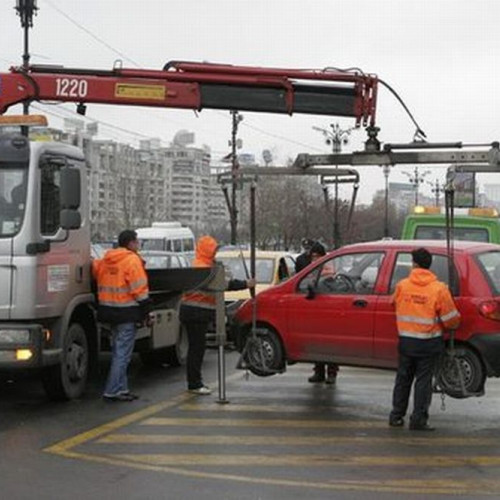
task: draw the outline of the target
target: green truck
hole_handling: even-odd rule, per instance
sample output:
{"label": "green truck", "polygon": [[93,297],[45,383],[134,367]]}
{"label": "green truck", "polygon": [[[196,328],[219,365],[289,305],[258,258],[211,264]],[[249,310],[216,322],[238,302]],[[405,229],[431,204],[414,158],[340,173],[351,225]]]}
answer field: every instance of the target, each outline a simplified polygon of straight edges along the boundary
{"label": "green truck", "polygon": [[[488,208],[472,208],[468,209],[455,209],[454,214],[454,239],[481,242],[488,242],[500,244],[500,219],[496,209]],[[415,207],[415,212],[407,216],[402,231],[401,239],[421,239],[442,240],[446,239],[446,219],[445,215],[439,207]]]}

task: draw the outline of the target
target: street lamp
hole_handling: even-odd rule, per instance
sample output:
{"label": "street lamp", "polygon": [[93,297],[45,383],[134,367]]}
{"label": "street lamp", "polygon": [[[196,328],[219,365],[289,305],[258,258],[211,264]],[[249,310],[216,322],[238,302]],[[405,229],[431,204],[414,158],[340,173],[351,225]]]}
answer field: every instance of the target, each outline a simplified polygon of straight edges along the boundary
{"label": "street lamp", "polygon": [[408,172],[401,172],[405,175],[409,177],[409,182],[413,185],[415,192],[415,206],[419,205],[418,204],[418,199],[419,187],[424,181],[424,177],[431,173],[430,169],[423,172],[419,171],[418,167],[415,167],[413,174]]}
{"label": "street lamp", "polygon": [[444,191],[444,187],[440,186],[439,180],[435,178],[435,182],[427,181],[428,185],[432,186],[431,190],[432,192],[435,196],[435,206],[439,208],[440,197],[440,193]]}
{"label": "street lamp", "polygon": [[[24,40],[23,63],[23,68],[26,73],[29,68],[29,61],[30,57],[29,50],[29,28],[33,28],[33,16],[38,12],[37,0],[16,0],[16,4],[15,9],[18,15],[20,16],[21,26],[24,30]],[[23,114],[29,114],[29,102],[25,101],[23,104]],[[23,133],[27,134],[27,127],[24,127]]]}
{"label": "street lamp", "polygon": [[236,203],[237,177],[239,166],[237,154],[237,148],[241,148],[241,141],[237,141],[237,135],[239,123],[243,120],[243,116],[236,110],[230,111],[232,118],[232,130],[230,143],[231,149],[231,159],[232,165],[231,169],[232,175],[232,185],[230,215],[231,237],[231,244],[236,246],[237,240],[237,221],[238,213]]}
{"label": "street lamp", "polygon": [[[335,124],[330,124],[331,130],[329,130],[314,126],[312,128],[317,131],[321,132],[325,137],[326,144],[332,146],[332,151],[335,155],[341,153],[342,145],[348,145],[348,138],[353,128],[341,129],[338,123]],[[339,211],[338,177],[336,177],[335,188],[334,215],[334,219],[333,238],[334,248],[339,248],[341,243],[340,238],[339,223],[339,219],[338,215]],[[338,170],[338,164],[334,167]]]}
{"label": "street lamp", "polygon": [[389,183],[388,183],[391,165],[383,165],[382,167],[385,180],[385,189],[384,212],[384,237],[389,237],[388,213],[389,199]]}

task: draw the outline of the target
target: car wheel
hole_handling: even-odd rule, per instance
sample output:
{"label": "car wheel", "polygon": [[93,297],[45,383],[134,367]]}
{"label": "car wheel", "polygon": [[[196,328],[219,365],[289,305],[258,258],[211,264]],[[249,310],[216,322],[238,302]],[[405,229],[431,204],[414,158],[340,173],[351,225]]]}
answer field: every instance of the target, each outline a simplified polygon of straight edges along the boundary
{"label": "car wheel", "polygon": [[258,328],[254,337],[250,332],[246,339],[243,349],[243,357],[245,364],[252,373],[259,376],[269,376],[283,371],[285,365],[284,352],[281,342],[277,333],[267,328]]}
{"label": "car wheel", "polygon": [[465,347],[457,347],[453,355],[447,350],[440,359],[437,369],[436,378],[437,385],[449,396],[457,399],[480,395],[484,392],[484,384],[486,377],[485,369],[478,355],[472,349]]}
{"label": "car wheel", "polygon": [[42,381],[46,394],[53,400],[65,400],[74,399],[80,397],[84,391],[89,373],[89,348],[87,339],[84,328],[78,323],[72,323],[66,333],[63,344],[61,363],[44,368],[42,375]]}

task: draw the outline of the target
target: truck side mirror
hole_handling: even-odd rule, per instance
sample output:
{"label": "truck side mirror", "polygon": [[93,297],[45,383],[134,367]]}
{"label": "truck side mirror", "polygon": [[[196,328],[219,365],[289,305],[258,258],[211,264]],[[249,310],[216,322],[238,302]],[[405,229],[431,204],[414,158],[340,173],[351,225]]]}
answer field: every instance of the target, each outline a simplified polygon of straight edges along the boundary
{"label": "truck side mirror", "polygon": [[66,166],[60,169],[60,198],[61,210],[68,209],[77,209],[80,207],[81,199],[81,186],[80,171],[76,168]]}
{"label": "truck side mirror", "polygon": [[60,227],[65,230],[78,229],[81,227],[81,215],[79,211],[74,209],[63,209],[60,213]]}
{"label": "truck side mirror", "polygon": [[66,230],[81,228],[81,215],[78,210],[81,202],[81,184],[80,171],[76,168],[65,166],[60,169],[60,205],[61,209],[60,214],[60,227]]}

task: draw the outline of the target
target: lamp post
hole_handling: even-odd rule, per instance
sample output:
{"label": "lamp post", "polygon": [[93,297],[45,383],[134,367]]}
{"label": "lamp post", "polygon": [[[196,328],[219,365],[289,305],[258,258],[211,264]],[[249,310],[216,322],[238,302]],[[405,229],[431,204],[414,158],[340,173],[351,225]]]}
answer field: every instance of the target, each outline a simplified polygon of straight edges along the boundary
{"label": "lamp post", "polygon": [[413,174],[408,172],[401,172],[405,175],[409,177],[409,182],[413,185],[415,192],[415,206],[419,205],[418,204],[418,200],[419,188],[424,181],[425,176],[426,176],[432,172],[429,170],[422,172],[419,171],[418,167],[415,167]]}
{"label": "lamp post", "polygon": [[437,178],[434,182],[429,181],[426,183],[433,187],[430,188],[432,192],[435,196],[435,206],[439,208],[440,197],[440,193],[444,191],[444,189],[440,184]]}
{"label": "lamp post", "polygon": [[237,179],[238,170],[239,166],[237,154],[237,148],[241,147],[241,143],[237,140],[237,135],[239,123],[243,120],[243,116],[236,110],[230,111],[232,118],[232,130],[230,143],[231,149],[231,158],[232,168],[231,166],[232,178],[231,205],[230,210],[231,241],[232,246],[237,244],[237,218],[238,214],[236,201]]}
{"label": "lamp post", "polygon": [[[335,155],[341,153],[342,149],[342,145],[348,145],[348,138],[353,128],[341,129],[339,123],[335,124],[330,124],[331,130],[329,130],[313,126],[313,129],[322,133],[325,137],[326,144],[332,146],[332,151]],[[339,248],[341,243],[339,227],[339,201],[338,182],[335,182],[334,213],[333,242],[335,248]],[[338,169],[338,165],[336,165],[336,169]]]}
{"label": "lamp post", "polygon": [[[24,40],[23,63],[23,68],[26,73],[29,68],[29,62],[30,58],[29,49],[29,28],[33,28],[33,16],[38,12],[37,0],[16,0],[16,4],[15,9],[18,15],[20,16],[21,26],[24,30]],[[23,104],[23,114],[29,114],[29,102],[25,101]],[[23,127],[23,134],[27,136],[27,127]]]}
{"label": "lamp post", "polygon": [[383,172],[385,179],[385,185],[384,208],[384,237],[389,237],[389,225],[388,221],[389,221],[388,215],[389,197],[389,181],[388,183],[391,165],[382,165]]}

